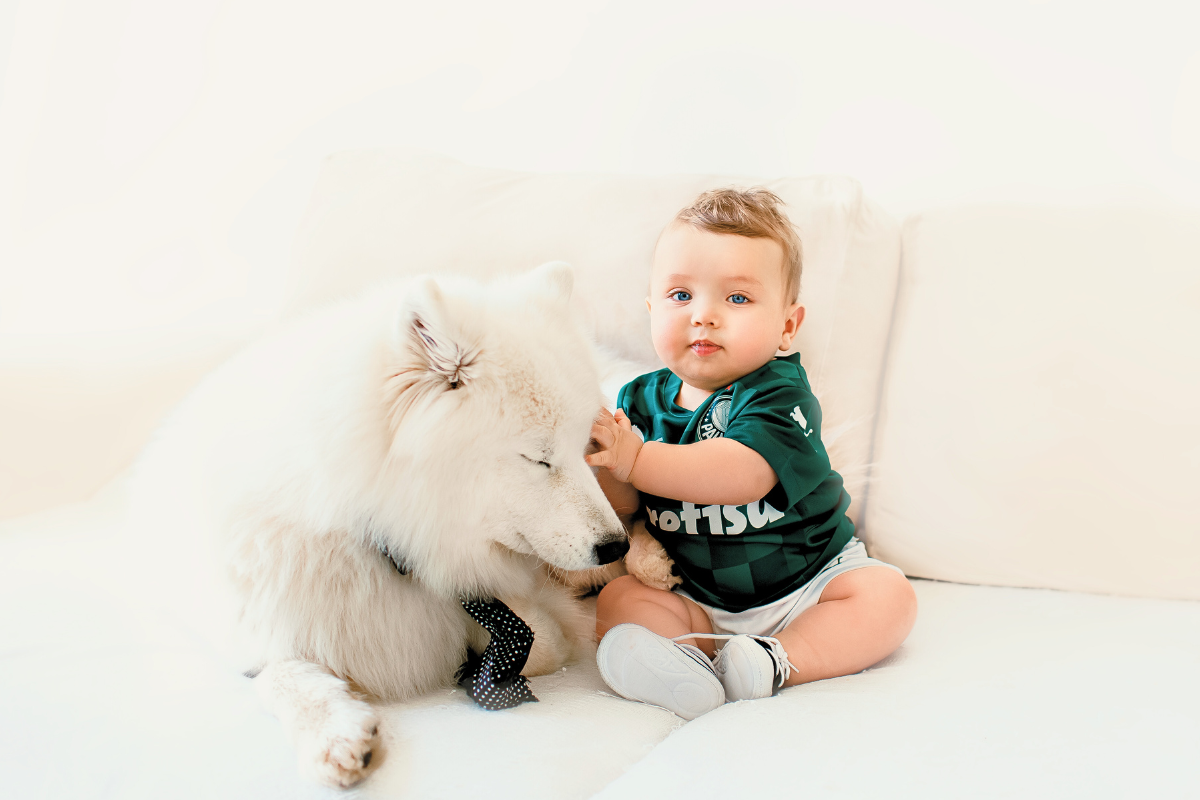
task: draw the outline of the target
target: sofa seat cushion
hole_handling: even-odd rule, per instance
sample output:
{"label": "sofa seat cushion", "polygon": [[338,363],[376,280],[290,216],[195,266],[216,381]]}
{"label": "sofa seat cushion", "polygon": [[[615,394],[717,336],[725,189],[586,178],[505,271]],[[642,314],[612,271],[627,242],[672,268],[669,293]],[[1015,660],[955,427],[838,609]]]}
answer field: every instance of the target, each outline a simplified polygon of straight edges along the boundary
{"label": "sofa seat cushion", "polygon": [[1200,786],[1194,764],[1200,741],[1200,603],[1109,597],[1056,591],[969,586],[915,579],[921,614],[912,635],[892,657],[862,673],[787,689],[773,699],[729,704],[678,729],[651,753],[596,796],[605,800],[657,799],[665,797],[948,798],[1077,797],[1108,798],[1197,796]]}
{"label": "sofa seat cushion", "polygon": [[[348,795],[307,783],[299,776],[295,752],[278,722],[263,709],[252,681],[231,669],[219,654],[165,612],[155,598],[150,571],[163,568],[156,554],[135,551],[126,535],[124,486],[117,482],[90,503],[0,523],[0,632],[0,797],[196,799],[336,798]],[[355,796],[560,798],[591,796],[648,752],[683,721],[666,711],[612,697],[600,679],[592,656],[587,653],[580,663],[530,682],[539,702],[500,712],[484,711],[460,689],[427,695],[409,703],[381,706],[383,749],[378,768]]]}
{"label": "sofa seat cushion", "polygon": [[[357,797],[478,797],[503,798],[743,796],[752,784],[755,795],[822,798],[913,796],[928,798],[1193,796],[1198,787],[1192,760],[1200,748],[1200,603],[962,585],[917,580],[921,612],[914,633],[896,654],[865,673],[789,689],[772,699],[731,704],[686,725],[668,712],[611,696],[590,659],[531,682],[541,702],[502,712],[483,712],[458,689],[381,709],[386,752]],[[4,797],[91,798],[335,798],[349,795],[304,783],[279,723],[261,709],[251,681],[225,668],[212,651],[162,614],[144,584],[153,557],[125,549],[122,499],[114,487],[91,504],[0,524],[0,764]]]}

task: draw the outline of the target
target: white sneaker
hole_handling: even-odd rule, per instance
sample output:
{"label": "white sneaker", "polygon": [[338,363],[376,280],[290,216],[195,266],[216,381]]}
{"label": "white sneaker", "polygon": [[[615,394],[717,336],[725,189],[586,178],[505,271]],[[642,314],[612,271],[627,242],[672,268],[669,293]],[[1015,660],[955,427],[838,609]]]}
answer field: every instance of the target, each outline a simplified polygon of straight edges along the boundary
{"label": "white sneaker", "polygon": [[771,696],[789,678],[792,667],[780,642],[772,637],[737,635],[731,637],[717,655],[714,664],[715,671],[724,688],[726,698],[730,701],[757,699]]}
{"label": "white sneaker", "polygon": [[677,643],[636,624],[627,623],[615,626],[603,637],[597,651],[597,662],[601,676],[607,685],[623,697],[664,708],[689,721],[719,707],[725,702],[725,692],[709,658],[699,649],[691,645]]}

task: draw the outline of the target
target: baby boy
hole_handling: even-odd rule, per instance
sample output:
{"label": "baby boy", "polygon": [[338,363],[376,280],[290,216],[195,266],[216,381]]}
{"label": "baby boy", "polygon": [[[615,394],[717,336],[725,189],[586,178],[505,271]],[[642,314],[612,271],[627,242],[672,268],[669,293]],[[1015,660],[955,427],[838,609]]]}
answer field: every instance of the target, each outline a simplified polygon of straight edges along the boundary
{"label": "baby boy", "polygon": [[782,687],[861,671],[895,651],[916,620],[915,594],[899,569],[867,556],[846,513],[850,500],[821,443],[821,413],[797,354],[776,356],[791,347],[806,311],[797,301],[801,270],[800,242],[777,197],[766,189],[705,192],[663,231],[653,256],[648,302],[654,348],[667,368],[641,376],[621,388],[616,416],[605,414],[592,431],[599,450],[588,457],[615,509],[639,509],[647,528],[674,561],[682,583],[672,591],[646,586],[630,574],[610,582],[597,600],[598,665],[605,682],[623,697],[660,706],[690,720],[728,701],[766,697]]}

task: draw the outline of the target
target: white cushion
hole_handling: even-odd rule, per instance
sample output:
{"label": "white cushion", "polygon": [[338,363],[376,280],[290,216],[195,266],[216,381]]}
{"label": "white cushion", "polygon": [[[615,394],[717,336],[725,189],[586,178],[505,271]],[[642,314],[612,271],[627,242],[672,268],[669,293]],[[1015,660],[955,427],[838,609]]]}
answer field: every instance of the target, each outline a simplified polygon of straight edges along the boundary
{"label": "white cushion", "polygon": [[[94,798],[323,798],[346,797],[301,780],[294,750],[277,721],[263,709],[251,680],[230,671],[220,655],[178,622],[156,597],[154,571],[171,568],[164,551],[145,552],[126,531],[127,500],[120,479],[90,502],[0,523],[0,740],[0,770],[5,776],[4,797]],[[365,796],[558,798],[591,796],[645,754],[683,722],[666,710],[626,701],[606,692],[591,654],[577,664],[530,682],[539,702],[499,713],[479,709],[462,690],[435,692],[408,703],[380,707],[384,754],[364,787]]]}
{"label": "white cushion", "polygon": [[75,342],[49,347],[31,347],[22,353],[0,347],[0,519],[16,517],[87,499],[132,463],[164,416],[208,372],[248,338],[245,331],[168,336],[150,330],[131,333],[125,340],[90,343]]}
{"label": "white cushion", "polygon": [[981,205],[927,213],[906,222],[898,321],[888,368],[884,410],[865,522],[875,556],[899,565],[910,575],[970,583],[1042,587],[1170,598],[1200,599],[1200,508],[1194,500],[1200,480],[1200,269],[1200,215],[1176,209],[1140,206],[1066,210]]}
{"label": "white cushion", "polygon": [[[387,277],[444,270],[478,276],[523,271],[549,260],[565,260],[576,266],[577,308],[599,341],[619,356],[650,368],[657,367],[644,303],[651,252],[660,230],[702,191],[719,186],[759,184],[755,179],[698,175],[654,177],[522,173],[468,166],[443,157],[407,150],[368,150],[335,154],[325,163],[298,238],[296,274],[289,311],[295,313],[351,293]],[[865,474],[899,259],[899,227],[847,177],[785,178],[763,183],[783,199],[801,234],[805,262],[801,293],[808,313],[797,342],[807,371],[823,406],[825,439],[835,466],[844,473],[852,493]]]}
{"label": "white cushion", "polygon": [[814,800],[909,798],[990,800],[1004,798],[1180,798],[1197,796],[1196,753],[1200,751],[1200,691],[1194,676],[1200,667],[1200,604],[1023,589],[968,586],[916,580],[920,614],[911,636],[893,656],[862,673],[790,688],[771,699],[728,704],[684,726],[596,796],[598,800],[658,800],[662,798],[802,798]]}
{"label": "white cushion", "polygon": [[[914,632],[895,655],[864,673],[789,689],[772,699],[731,704],[686,725],[668,712],[611,696],[590,658],[532,682],[540,702],[500,713],[480,710],[459,689],[381,708],[386,753],[356,796],[364,797],[615,798],[794,796],[799,784],[804,797],[1183,797],[1195,795],[1194,755],[1199,749],[1200,604],[915,581],[921,610]],[[0,525],[0,760],[6,798],[346,798],[302,781],[281,725],[261,708],[251,681],[227,670],[216,654],[179,627],[150,593],[149,564],[160,554],[131,551],[122,534],[125,509],[116,486],[92,503]]]}

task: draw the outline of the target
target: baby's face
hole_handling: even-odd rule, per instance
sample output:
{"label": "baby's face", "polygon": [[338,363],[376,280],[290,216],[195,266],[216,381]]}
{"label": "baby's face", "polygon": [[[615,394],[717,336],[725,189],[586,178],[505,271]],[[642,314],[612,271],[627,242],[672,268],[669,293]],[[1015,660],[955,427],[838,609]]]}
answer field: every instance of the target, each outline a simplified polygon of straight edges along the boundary
{"label": "baby's face", "polygon": [[788,348],[803,317],[803,307],[784,299],[783,247],[771,239],[718,234],[701,230],[686,223],[676,223],[662,234],[653,259],[648,305],[655,351],[667,367],[689,385],[711,393],[766,364],[778,350]]}

